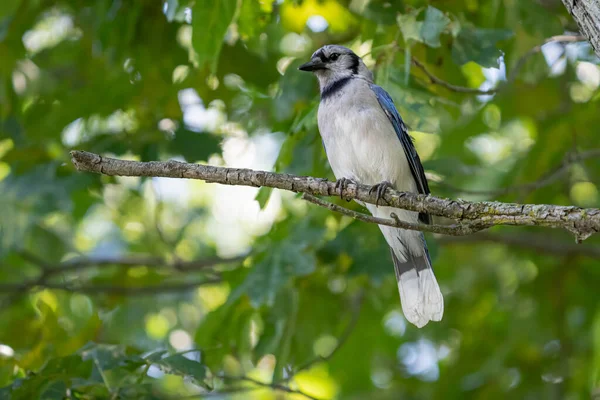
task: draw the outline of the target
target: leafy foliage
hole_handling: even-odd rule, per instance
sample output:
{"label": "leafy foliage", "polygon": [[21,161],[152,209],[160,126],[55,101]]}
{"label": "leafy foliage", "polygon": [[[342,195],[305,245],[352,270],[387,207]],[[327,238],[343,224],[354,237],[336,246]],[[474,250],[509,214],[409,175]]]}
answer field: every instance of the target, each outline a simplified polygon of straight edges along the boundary
{"label": "leafy foliage", "polygon": [[[355,222],[308,204],[288,193],[264,189],[228,187],[182,180],[123,178],[80,174],[70,165],[68,151],[78,149],[143,161],[175,159],[332,178],[316,125],[318,97],[315,78],[296,69],[321,44],[342,42],[363,57],[410,127],[435,195],[459,198],[598,207],[598,144],[600,67],[587,42],[550,43],[535,51],[550,36],[569,34],[575,25],[560,2],[450,0],[445,2],[408,1],[268,0],[171,0],[152,2],[6,0],[0,3],[0,390],[0,399],[111,398],[158,399],[208,395],[224,398],[273,398],[272,390],[287,398],[349,399],[444,398],[584,398],[598,390],[600,364],[599,261],[596,236],[577,248],[565,234],[534,229],[496,229],[485,235],[457,239],[427,236],[429,248],[446,303],[444,320],[417,330],[402,317],[390,256],[378,227]],[[359,210],[360,205],[338,201]]]}

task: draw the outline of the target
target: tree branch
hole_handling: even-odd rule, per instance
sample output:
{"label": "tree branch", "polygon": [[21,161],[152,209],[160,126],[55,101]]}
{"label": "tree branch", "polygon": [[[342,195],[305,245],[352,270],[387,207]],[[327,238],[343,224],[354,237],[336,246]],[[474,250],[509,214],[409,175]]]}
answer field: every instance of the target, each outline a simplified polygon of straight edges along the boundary
{"label": "tree branch", "polygon": [[461,93],[483,95],[490,95],[494,94],[498,92],[498,88],[483,90],[477,88],[473,88],[455,85],[444,80],[438,77],[428,70],[426,66],[420,61],[415,57],[413,56],[411,62],[416,66],[427,76],[432,84],[436,84],[445,88],[451,91]]}
{"label": "tree branch", "polygon": [[128,286],[105,284],[80,285],[68,283],[57,283],[34,280],[21,283],[0,283],[0,293],[13,293],[22,294],[26,291],[38,288],[43,289],[45,288],[62,290],[72,292],[94,294],[103,293],[123,295],[144,295],[162,293],[180,292],[193,289],[200,286],[213,284],[222,282],[220,278],[208,279],[208,280],[188,282],[164,284],[147,286]]}
{"label": "tree branch", "polygon": [[589,42],[594,50],[597,56],[600,57],[600,3],[596,0],[562,0],[567,10],[573,17],[581,32]]}
{"label": "tree branch", "polygon": [[546,254],[560,256],[567,254],[580,255],[596,259],[600,259],[600,247],[574,244],[550,238],[545,235],[531,234],[506,235],[483,232],[469,236],[457,237],[447,236],[441,237],[437,240],[442,244],[449,244],[454,245],[463,243],[465,244],[482,243],[501,244]]}
{"label": "tree branch", "polygon": [[[183,291],[190,290],[203,285],[217,283],[222,280],[216,277],[201,281],[166,283],[160,285],[144,286],[127,286],[107,284],[79,284],[72,282],[63,282],[59,283],[51,282],[51,278],[61,274],[80,271],[94,267],[109,266],[131,267],[142,266],[159,268],[164,267],[181,272],[188,272],[205,271],[209,268],[217,265],[243,261],[248,255],[227,258],[211,257],[189,261],[169,261],[160,257],[138,255],[121,257],[109,257],[93,258],[81,257],[55,264],[50,264],[36,255],[26,251],[18,252],[23,259],[38,266],[41,270],[40,276],[22,282],[14,283],[0,283],[0,293],[6,293],[16,296],[26,293],[31,290],[45,288],[92,294],[101,293],[107,293],[125,295],[140,295]],[[9,298],[9,303],[15,298]]]}
{"label": "tree branch", "polygon": [[312,203],[331,210],[351,217],[360,221],[395,227],[405,229],[457,236],[469,235],[488,228],[491,226],[489,225],[477,222],[473,222],[462,224],[444,225],[413,223],[400,220],[394,212],[390,215],[392,219],[387,219],[376,217],[349,209],[324,200],[306,193],[304,193],[301,198]]}
{"label": "tree branch", "polygon": [[161,257],[138,255],[133,256],[117,257],[99,257],[90,258],[84,257],[72,259],[61,263],[55,266],[49,266],[48,268],[52,274],[56,274],[86,269],[88,268],[106,266],[112,265],[124,267],[141,266],[172,269],[183,272],[200,271],[217,265],[243,261],[248,256],[245,255],[227,258],[211,257],[188,261],[177,260],[169,261]]}
{"label": "tree branch", "polygon": [[[539,226],[565,229],[574,234],[578,243],[600,230],[600,209],[569,206],[506,203],[496,202],[472,202],[439,198],[431,196],[399,191],[388,188],[379,204],[417,212],[422,212],[461,221],[474,222],[487,225]],[[320,196],[335,196],[340,195],[335,183],[321,178],[305,177],[254,170],[211,166],[178,162],[173,160],[165,162],[140,162],[115,159],[81,151],[71,151],[72,161],[78,170],[120,176],[143,176],[199,179],[214,183],[259,187],[263,186]],[[341,194],[345,199],[353,199],[372,204],[377,204],[377,196],[368,185],[349,183],[343,190]]]}

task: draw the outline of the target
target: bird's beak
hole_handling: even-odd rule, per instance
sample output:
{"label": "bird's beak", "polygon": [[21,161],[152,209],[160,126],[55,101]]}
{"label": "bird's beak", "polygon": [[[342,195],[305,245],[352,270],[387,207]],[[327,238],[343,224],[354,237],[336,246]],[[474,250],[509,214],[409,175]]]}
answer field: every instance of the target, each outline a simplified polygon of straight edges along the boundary
{"label": "bird's beak", "polygon": [[304,71],[314,71],[323,69],[327,69],[325,65],[322,61],[318,59],[314,59],[298,67],[299,70]]}

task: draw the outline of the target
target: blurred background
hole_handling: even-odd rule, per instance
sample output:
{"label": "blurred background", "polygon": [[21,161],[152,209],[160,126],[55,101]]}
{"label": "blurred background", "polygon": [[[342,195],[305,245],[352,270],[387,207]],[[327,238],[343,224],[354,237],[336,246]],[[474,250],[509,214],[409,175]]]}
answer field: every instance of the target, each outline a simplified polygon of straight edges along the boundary
{"label": "blurred background", "polygon": [[[346,399],[514,398],[575,399],[592,397],[600,383],[600,241],[596,236],[577,246],[571,235],[550,229],[501,227],[463,238],[426,235],[446,307],[443,321],[418,329],[407,323],[402,314],[389,251],[376,226],[354,221],[307,203],[291,193],[173,179],[108,177],[74,171],[68,151],[78,149],[131,160],[178,160],[332,178],[316,125],[318,90],[315,77],[296,70],[318,47],[332,42],[350,46],[375,71],[376,82],[390,93],[413,135],[434,195],[454,198],[599,207],[600,63],[559,0],[403,0],[179,0],[157,1],[3,0],[0,5],[0,388],[0,398],[31,399],[95,398]],[[566,35],[564,39],[539,46],[554,35]]]}

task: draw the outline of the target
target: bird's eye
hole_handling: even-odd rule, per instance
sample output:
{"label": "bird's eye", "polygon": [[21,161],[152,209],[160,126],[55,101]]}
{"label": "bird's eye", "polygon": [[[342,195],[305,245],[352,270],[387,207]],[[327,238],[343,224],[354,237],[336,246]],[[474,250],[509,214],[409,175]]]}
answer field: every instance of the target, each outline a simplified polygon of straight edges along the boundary
{"label": "bird's eye", "polygon": [[338,53],[334,53],[332,54],[331,54],[329,58],[330,58],[331,61],[335,61],[339,58],[339,54]]}

